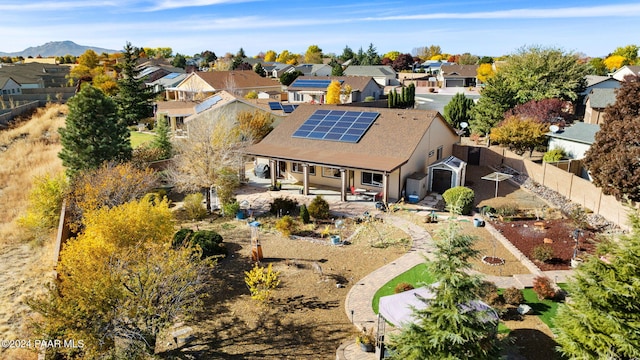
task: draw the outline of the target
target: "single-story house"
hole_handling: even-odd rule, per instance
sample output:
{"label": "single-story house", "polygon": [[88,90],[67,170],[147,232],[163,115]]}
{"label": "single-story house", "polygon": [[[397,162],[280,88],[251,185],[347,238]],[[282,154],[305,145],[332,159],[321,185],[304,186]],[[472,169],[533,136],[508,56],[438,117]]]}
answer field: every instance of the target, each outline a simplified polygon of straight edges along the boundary
{"label": "single-story house", "polygon": [[67,86],[68,80],[66,77],[70,72],[70,67],[65,65],[45,64],[36,62],[27,64],[0,64],[0,77],[10,77],[15,81],[20,84],[22,90],[27,89],[39,89],[53,87],[62,87]]}
{"label": "single-story house", "polygon": [[444,88],[451,87],[474,87],[478,84],[477,73],[478,65],[458,65],[455,64],[451,65],[441,65],[441,71],[437,74],[437,79],[442,85],[440,86]]}
{"label": "single-story house", "polygon": [[172,92],[166,91],[166,89],[175,87],[189,75],[185,73],[178,73],[172,72],[163,77],[154,81],[146,82],[146,86],[153,88],[153,92],[158,94],[164,91],[166,100],[177,100],[168,96],[176,93]]}
{"label": "single-story house", "polygon": [[302,76],[309,76],[324,77],[331,76],[332,72],[332,67],[328,65],[324,64],[300,64],[295,67],[295,70],[302,72]]}
{"label": "single-story house", "polygon": [[17,95],[21,94],[21,84],[20,84],[12,78],[10,77],[0,75],[0,95]]}
{"label": "single-story house", "polygon": [[613,73],[612,76],[615,79],[619,81],[624,81],[624,77],[628,75],[640,75],[640,66],[636,65],[625,65]]}
{"label": "single-story house", "polygon": [[620,87],[621,85],[620,81],[612,77],[608,76],[586,75],[585,78],[586,82],[586,86],[584,91],[579,95],[586,96],[591,93],[591,90],[596,89],[615,89]]}
{"label": "single-story house", "polygon": [[584,122],[590,124],[595,124],[600,125],[604,121],[603,116],[605,108],[616,102],[616,93],[614,88],[595,88],[589,93],[585,99],[585,107]]}
{"label": "single-story house", "polygon": [[220,91],[224,90],[239,96],[243,96],[252,91],[260,92],[275,91],[281,91],[281,86],[278,81],[260,76],[252,70],[247,70],[241,71],[234,70],[230,71],[222,71],[192,72],[181,82],[176,87],[165,89],[176,94],[170,98],[175,98],[179,100],[193,100],[204,99]]}
{"label": "single-story house", "polygon": [[583,159],[587,150],[589,149],[595,140],[595,134],[600,130],[600,126],[597,124],[590,124],[581,122],[577,122],[570,126],[556,132],[551,131],[546,134],[549,139],[548,149],[562,148],[569,159]]}
{"label": "single-story house", "polygon": [[383,94],[383,89],[372,77],[356,76],[332,76],[328,77],[300,76],[291,84],[287,87],[288,100],[293,103],[317,103],[324,104],[327,92],[327,88],[332,81],[339,81],[343,87],[351,86],[351,93],[343,98],[343,103],[362,102],[365,98],[370,96],[377,100]]}
{"label": "single-story house", "polygon": [[279,79],[282,75],[286,73],[295,71],[295,68],[291,65],[283,63],[273,62],[267,63],[262,64],[264,70],[268,77]]}
{"label": "single-story house", "polygon": [[435,75],[439,74],[442,66],[450,65],[454,65],[456,64],[452,62],[433,60],[427,60],[415,68],[417,69],[416,70],[422,69],[427,73],[431,73],[429,74]]}
{"label": "single-story house", "polygon": [[299,106],[294,112],[259,143],[248,148],[246,154],[256,157],[256,164],[269,163],[272,184],[279,178],[297,180],[303,184],[303,193],[308,195],[310,184],[341,189],[341,201],[346,201],[347,189],[358,188],[377,193],[384,202],[401,199],[407,177],[415,173],[426,173],[430,165],[452,154],[453,144],[459,141],[459,137],[437,111],[352,107],[304,104]]}
{"label": "single-story house", "polygon": [[344,70],[343,75],[348,76],[359,76],[372,77],[377,83],[383,87],[393,85],[400,85],[398,80],[396,71],[390,66],[386,65],[381,65],[361,66],[351,65]]}

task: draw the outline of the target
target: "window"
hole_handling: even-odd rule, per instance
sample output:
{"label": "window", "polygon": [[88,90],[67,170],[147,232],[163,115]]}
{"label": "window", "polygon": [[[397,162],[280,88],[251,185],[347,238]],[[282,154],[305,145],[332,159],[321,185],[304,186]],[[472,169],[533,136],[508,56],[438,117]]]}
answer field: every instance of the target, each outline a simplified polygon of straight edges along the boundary
{"label": "window", "polygon": [[437,160],[438,160],[442,159],[443,155],[443,146],[441,146],[437,148]]}
{"label": "window", "polygon": [[382,187],[383,177],[383,175],[378,173],[362,172],[362,178],[361,183],[364,185],[369,185],[378,187]]}
{"label": "window", "polygon": [[[295,162],[293,163],[292,164],[292,172],[299,173],[303,173],[303,165],[304,164]],[[309,174],[311,175],[315,175],[315,166],[309,166]]]}
{"label": "window", "polygon": [[335,178],[339,178],[341,177],[340,173],[341,173],[339,169],[337,168],[327,167],[323,167],[322,170],[322,176],[325,177]]}
{"label": "window", "polygon": [[305,101],[304,100],[304,95],[298,92],[293,92],[294,101],[299,102]]}

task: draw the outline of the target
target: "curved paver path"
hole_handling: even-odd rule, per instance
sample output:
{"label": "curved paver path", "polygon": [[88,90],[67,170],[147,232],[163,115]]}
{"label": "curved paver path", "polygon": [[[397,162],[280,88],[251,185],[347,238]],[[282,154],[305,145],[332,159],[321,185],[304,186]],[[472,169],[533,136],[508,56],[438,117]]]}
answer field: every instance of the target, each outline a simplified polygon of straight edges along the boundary
{"label": "curved paver path", "polygon": [[[434,247],[432,238],[426,229],[408,220],[391,215],[385,213],[384,221],[406,231],[411,237],[413,241],[412,248],[404,255],[394,261],[375,270],[354,284],[346,296],[345,305],[345,311],[347,316],[357,328],[376,326],[377,317],[372,308],[372,300],[378,289],[397,276],[428,259],[432,261]],[[563,282],[573,271],[551,271],[543,272],[538,269],[530,274],[510,276],[497,276],[483,275],[484,279],[495,283],[498,287],[503,288],[514,286],[518,288],[531,287],[531,282],[535,276],[542,274],[557,282]],[[374,358],[373,354],[360,351],[352,340],[342,344],[337,351],[337,360],[343,360],[347,359],[351,360],[370,359]],[[495,236],[495,228],[491,233]]]}

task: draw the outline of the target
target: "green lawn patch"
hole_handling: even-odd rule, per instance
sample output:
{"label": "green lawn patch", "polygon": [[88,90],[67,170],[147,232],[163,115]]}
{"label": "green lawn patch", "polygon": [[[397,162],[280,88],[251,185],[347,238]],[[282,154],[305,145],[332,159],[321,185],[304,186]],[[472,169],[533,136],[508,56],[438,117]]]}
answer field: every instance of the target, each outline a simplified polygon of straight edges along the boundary
{"label": "green lawn patch", "polygon": [[136,148],[142,145],[143,144],[150,142],[155,136],[154,134],[146,133],[135,131],[130,131],[130,139],[132,148]]}
{"label": "green lawn patch", "polygon": [[[557,309],[560,302],[552,300],[547,299],[539,300],[536,293],[530,288],[526,288],[528,289],[523,289],[523,294],[526,304],[532,307],[533,314],[538,316],[549,328],[554,329],[555,327],[553,320],[557,312]],[[566,289],[566,284],[558,284],[561,289]]]}
{"label": "green lawn patch", "polygon": [[402,282],[405,282],[410,284],[417,288],[418,287],[435,282],[435,280],[432,275],[427,271],[425,263],[422,263],[397,276],[397,277],[391,280],[380,288],[375,294],[372,301],[372,306],[374,313],[378,314],[379,308],[379,297],[395,294],[394,290],[396,285]]}

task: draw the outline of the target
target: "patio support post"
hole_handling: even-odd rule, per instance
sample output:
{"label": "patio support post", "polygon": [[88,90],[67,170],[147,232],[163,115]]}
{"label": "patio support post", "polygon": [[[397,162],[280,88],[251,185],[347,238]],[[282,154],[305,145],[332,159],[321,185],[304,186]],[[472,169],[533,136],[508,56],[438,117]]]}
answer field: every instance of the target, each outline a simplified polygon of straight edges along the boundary
{"label": "patio support post", "polygon": [[384,173],[383,174],[383,183],[382,181],[383,189],[383,195],[382,200],[386,205],[388,202],[389,185],[388,182],[389,174],[386,172]]}
{"label": "patio support post", "polygon": [[346,191],[347,183],[347,179],[346,172],[344,168],[340,168],[341,186],[341,201],[346,202],[347,200]]}
{"label": "patio support post", "polygon": [[302,164],[303,168],[303,195],[307,196],[308,194],[309,196],[309,185],[308,187],[309,181],[309,164],[304,163]]}
{"label": "patio support post", "polygon": [[275,187],[276,183],[276,161],[272,159],[269,159],[269,166],[270,176],[271,186],[274,187]]}

